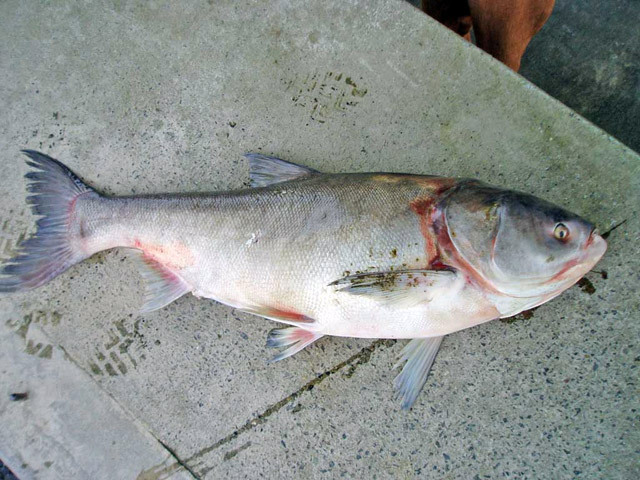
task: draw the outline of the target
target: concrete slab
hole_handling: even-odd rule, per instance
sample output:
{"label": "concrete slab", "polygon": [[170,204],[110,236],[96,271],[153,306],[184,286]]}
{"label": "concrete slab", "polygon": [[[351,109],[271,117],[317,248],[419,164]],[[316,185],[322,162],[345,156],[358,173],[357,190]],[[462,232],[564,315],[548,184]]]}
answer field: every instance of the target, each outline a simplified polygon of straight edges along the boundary
{"label": "concrete slab", "polygon": [[31,313],[17,333],[6,327],[0,330],[0,368],[3,391],[0,397],[0,455],[19,478],[59,479],[64,478],[86,478],[97,479],[132,478],[149,479],[158,478],[156,471],[163,470],[163,478],[184,479],[194,478],[156,438],[102,389],[67,356],[61,346],[53,347],[42,327],[56,325],[58,317],[45,312]]}
{"label": "concrete slab", "polygon": [[[263,339],[273,323],[191,296],[144,317],[138,316],[143,287],[124,250],[95,256],[36,292],[0,297],[0,330],[37,362],[44,378],[49,368],[48,353],[64,347],[70,368],[92,377],[107,405],[113,400],[180,460],[151,469],[142,460],[139,467],[163,479],[184,463],[195,477],[310,476],[477,476],[624,478],[637,476],[637,343],[638,221],[640,162],[636,154],[410,6],[399,1],[286,2],[97,3],[70,2],[60,6],[10,2],[0,4],[0,109],[0,149],[5,170],[0,182],[1,253],[9,257],[17,241],[33,231],[33,219],[25,207],[20,148],[37,148],[61,159],[96,187],[113,194],[219,190],[247,185],[247,167],[240,155],[247,150],[271,153],[326,171],[399,171],[475,177],[542,196],[594,220],[603,230],[625,219],[629,221],[610,236],[610,250],[600,266],[609,276],[589,275],[595,294],[576,288],[514,324],[495,322],[446,338],[425,391],[411,412],[402,412],[392,397],[390,368],[401,344],[330,338],[278,365],[267,365]],[[14,425],[0,439],[0,452],[13,469],[20,452],[30,466],[49,460],[37,448],[23,449],[31,435]],[[24,357],[11,349],[7,370],[20,379]],[[91,472],[109,472],[113,463],[92,455]],[[136,440],[112,447],[126,453]],[[59,430],[73,444],[73,428]]]}

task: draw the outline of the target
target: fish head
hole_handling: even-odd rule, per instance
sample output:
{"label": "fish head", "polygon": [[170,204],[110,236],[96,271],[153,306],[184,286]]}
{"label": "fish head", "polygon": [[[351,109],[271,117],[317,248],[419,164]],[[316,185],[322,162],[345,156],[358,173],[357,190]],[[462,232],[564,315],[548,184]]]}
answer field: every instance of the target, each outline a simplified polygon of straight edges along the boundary
{"label": "fish head", "polygon": [[444,216],[453,255],[482,284],[497,293],[512,297],[528,298],[537,297],[542,301],[529,303],[539,304],[557,295],[575,283],[597,263],[606,251],[607,244],[591,223],[577,215],[536,197],[524,193],[492,187],[475,181],[465,182],[448,197],[444,209]]}

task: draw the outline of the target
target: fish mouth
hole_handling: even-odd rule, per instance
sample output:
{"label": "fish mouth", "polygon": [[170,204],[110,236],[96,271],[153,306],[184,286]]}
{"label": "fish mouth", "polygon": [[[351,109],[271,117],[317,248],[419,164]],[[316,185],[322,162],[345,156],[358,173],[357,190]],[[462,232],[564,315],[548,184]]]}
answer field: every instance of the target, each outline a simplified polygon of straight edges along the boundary
{"label": "fish mouth", "polygon": [[601,236],[597,228],[593,227],[583,249],[585,253],[584,258],[586,260],[595,260],[596,263],[603,256],[607,249],[607,243],[605,239]]}

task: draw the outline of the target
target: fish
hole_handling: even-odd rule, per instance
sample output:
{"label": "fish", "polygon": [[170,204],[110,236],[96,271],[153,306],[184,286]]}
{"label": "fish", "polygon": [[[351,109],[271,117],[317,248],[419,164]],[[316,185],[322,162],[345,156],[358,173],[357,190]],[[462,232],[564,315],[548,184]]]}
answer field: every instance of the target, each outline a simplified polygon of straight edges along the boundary
{"label": "fish", "polygon": [[205,194],[165,194],[138,196],[110,196],[99,193],[59,161],[33,150],[24,150],[29,168],[27,202],[38,217],[37,230],[0,269],[0,293],[34,290],[97,252],[118,247],[130,249],[146,284],[141,313],[156,311],[188,293],[287,325],[268,332],[267,346],[279,349],[272,362],[292,356],[324,336],[410,340],[400,353],[394,387],[404,409],[411,408],[424,384],[445,335],[500,318],[510,317],[551,300],[578,281],[602,258],[608,245],[590,221],[529,194],[493,186],[476,179],[392,173],[325,173],[260,153],[246,153],[251,188]]}

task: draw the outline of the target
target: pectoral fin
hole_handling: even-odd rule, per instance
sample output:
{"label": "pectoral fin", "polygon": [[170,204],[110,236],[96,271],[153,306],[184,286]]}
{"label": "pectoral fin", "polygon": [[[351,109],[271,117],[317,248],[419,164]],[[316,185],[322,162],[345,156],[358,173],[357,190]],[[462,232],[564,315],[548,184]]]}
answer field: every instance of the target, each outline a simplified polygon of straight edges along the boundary
{"label": "pectoral fin", "polygon": [[250,182],[252,187],[262,187],[299,178],[317,173],[317,171],[307,167],[302,166],[273,157],[255,153],[246,153],[244,156],[249,160],[250,168]]}
{"label": "pectoral fin", "polygon": [[406,362],[401,372],[394,380],[394,385],[398,397],[402,398],[402,408],[407,409],[411,408],[425,383],[431,367],[439,349],[443,336],[422,338],[412,340],[404,347],[394,368],[398,367],[404,362]]}
{"label": "pectoral fin", "polygon": [[453,270],[417,270],[409,270],[365,273],[348,276],[331,283],[338,291],[355,295],[368,296],[382,302],[409,307],[432,300],[439,290],[452,289],[461,277]]}
{"label": "pectoral fin", "polygon": [[298,327],[286,327],[288,328],[274,329],[269,332],[267,338],[267,347],[276,348],[288,347],[280,353],[274,356],[269,363],[278,361],[293,355],[323,336]]}

